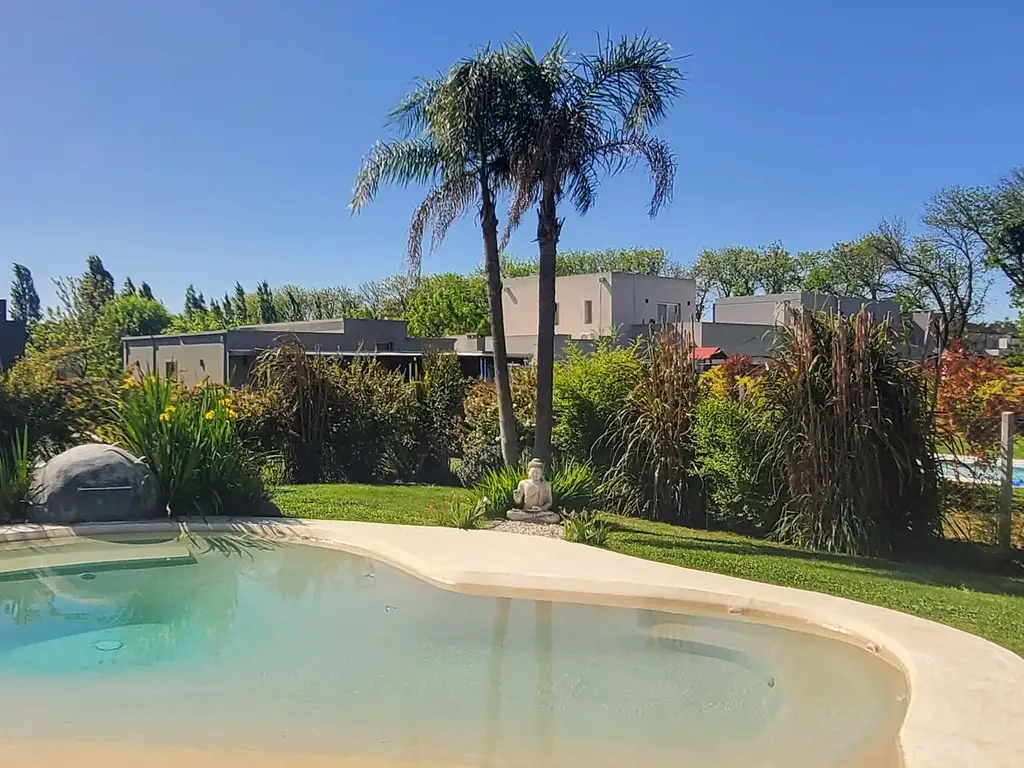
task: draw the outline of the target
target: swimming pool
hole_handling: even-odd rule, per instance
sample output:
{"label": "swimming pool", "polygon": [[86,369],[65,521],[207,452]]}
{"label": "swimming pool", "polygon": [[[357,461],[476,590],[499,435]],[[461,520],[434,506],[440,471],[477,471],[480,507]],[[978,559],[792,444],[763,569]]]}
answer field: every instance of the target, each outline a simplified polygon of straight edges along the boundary
{"label": "swimming pool", "polygon": [[[970,482],[978,482],[986,484],[1001,484],[1003,479],[1003,472],[1000,466],[984,465],[976,465],[972,459],[956,459],[952,457],[940,457],[940,466],[944,477]],[[1015,461],[1012,472],[1012,486],[1017,487],[1024,487],[1024,465],[1018,466]]]}
{"label": "swimming pool", "polygon": [[0,734],[29,741],[114,742],[145,747],[194,747],[276,755],[298,765],[324,756],[434,766],[779,766],[876,765],[878,744],[894,744],[906,703],[905,678],[896,668],[861,647],[834,637],[759,623],[659,610],[650,606],[606,607],[447,592],[373,560],[330,549],[247,537],[214,535],[206,537],[118,538],[8,544],[0,548],[0,698]]}

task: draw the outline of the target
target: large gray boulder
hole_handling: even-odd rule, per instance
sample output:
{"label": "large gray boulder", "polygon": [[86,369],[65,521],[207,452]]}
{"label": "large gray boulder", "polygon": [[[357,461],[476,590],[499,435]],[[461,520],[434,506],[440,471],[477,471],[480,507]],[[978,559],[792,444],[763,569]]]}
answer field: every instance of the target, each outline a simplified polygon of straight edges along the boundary
{"label": "large gray boulder", "polygon": [[140,459],[117,447],[97,443],[75,447],[51,459],[35,471],[29,497],[28,520],[37,523],[64,524],[89,522],[146,520],[166,516],[167,512],[160,504],[160,495],[152,472]]}

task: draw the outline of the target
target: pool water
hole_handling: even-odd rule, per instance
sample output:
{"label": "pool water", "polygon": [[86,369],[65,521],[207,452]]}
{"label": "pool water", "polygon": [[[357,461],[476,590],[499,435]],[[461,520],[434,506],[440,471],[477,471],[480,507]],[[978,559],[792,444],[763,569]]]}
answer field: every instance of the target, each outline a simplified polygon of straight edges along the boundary
{"label": "pool water", "polygon": [[[943,476],[952,479],[956,479],[987,484],[1001,484],[1003,480],[1003,471],[1000,466],[984,465],[977,465],[969,461],[958,461],[950,459],[944,459],[940,464]],[[1024,487],[1024,466],[1019,466],[1015,464],[1012,470],[1011,484],[1015,487]]]}
{"label": "pool water", "polygon": [[809,766],[864,764],[880,741],[892,744],[906,703],[903,678],[894,668],[862,648],[831,638],[767,625],[654,611],[462,595],[436,588],[390,567],[336,550],[224,536],[161,541],[93,540],[0,546],[0,739],[55,740],[250,750],[285,755],[331,755],[437,766]]}

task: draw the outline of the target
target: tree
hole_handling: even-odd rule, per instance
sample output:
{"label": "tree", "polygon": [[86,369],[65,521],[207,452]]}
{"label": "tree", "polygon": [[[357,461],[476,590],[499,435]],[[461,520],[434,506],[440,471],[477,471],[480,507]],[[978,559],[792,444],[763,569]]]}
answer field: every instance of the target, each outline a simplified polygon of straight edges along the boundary
{"label": "tree", "polygon": [[515,227],[527,210],[538,204],[537,238],[539,257],[538,287],[537,408],[534,456],[545,461],[550,460],[553,419],[553,385],[557,248],[563,222],[558,218],[558,204],[567,200],[581,216],[593,207],[601,173],[614,174],[642,163],[648,167],[654,190],[648,211],[652,218],[671,197],[675,170],[675,156],[664,142],[647,133],[664,118],[672,101],[681,91],[682,76],[669,45],[645,35],[601,42],[597,55],[575,56],[567,51],[564,38],[558,40],[544,56],[538,59],[528,44],[520,42],[509,49],[515,59],[519,89],[517,109],[504,126],[510,146],[515,187],[507,231]]}
{"label": "tree", "polygon": [[105,378],[115,378],[123,369],[122,338],[129,336],[161,335],[171,325],[171,316],[163,304],[156,300],[143,298],[137,295],[121,295],[104,304],[89,340],[95,362],[89,374]]}
{"label": "tree", "polygon": [[[615,271],[655,276],[681,277],[685,269],[679,264],[669,259],[664,249],[631,247],[605,249],[596,251],[568,250],[559,253],[556,267],[558,276],[586,274]],[[506,256],[502,258],[503,277],[535,276],[539,271],[539,258],[523,259]]]}
{"label": "tree", "polygon": [[490,317],[494,346],[495,379],[503,460],[510,465],[518,463],[518,449],[506,351],[495,197],[510,186],[508,145],[505,124],[516,108],[515,63],[507,51],[484,49],[471,58],[457,62],[448,72],[433,80],[424,79],[391,111],[392,120],[405,134],[400,139],[377,143],[364,159],[355,184],[350,210],[357,213],[375,197],[381,184],[430,184],[425,200],[415,209],[409,231],[408,254],[413,273],[418,273],[426,228],[432,228],[432,247],[441,242],[453,222],[470,209],[477,209],[482,231]]}
{"label": "tree", "polygon": [[983,308],[989,284],[985,276],[984,254],[977,241],[967,233],[947,226],[940,218],[932,218],[934,200],[928,207],[924,219],[927,229],[925,234],[912,239],[908,238],[904,224],[899,220],[881,223],[873,236],[875,245],[896,271],[903,275],[922,293],[927,304],[938,313],[940,322],[938,332],[941,349],[948,348],[950,340],[963,338],[967,325],[979,315]]}
{"label": "tree", "polygon": [[143,281],[140,285],[138,290],[138,294],[141,298],[153,300],[154,296],[151,288],[147,282]]}
{"label": "tree", "polygon": [[755,262],[754,279],[757,286],[764,294],[775,294],[798,289],[803,279],[804,273],[804,266],[799,258],[794,256],[777,241],[757,249]]}
{"label": "tree", "polygon": [[83,302],[91,308],[96,316],[106,303],[115,297],[115,284],[114,279],[110,272],[106,270],[99,256],[94,254],[87,257],[87,269],[81,280],[79,288]]}
{"label": "tree", "polygon": [[410,299],[419,280],[415,275],[403,274],[395,274],[382,279],[361,284],[358,289],[358,307],[365,316],[383,319],[399,319],[406,316]]}
{"label": "tree", "polygon": [[233,312],[236,323],[240,325],[246,324],[252,321],[249,312],[246,292],[240,283],[236,282],[234,287],[233,308]]}
{"label": "tree", "polygon": [[41,304],[31,272],[27,267],[19,264],[13,264],[13,277],[10,289],[11,306],[10,311],[12,319],[28,324],[39,322],[42,318]]}
{"label": "tree", "polygon": [[190,319],[197,315],[208,312],[205,299],[201,293],[197,294],[192,284],[189,284],[186,289],[183,309],[185,317]]}
{"label": "tree", "polygon": [[256,294],[257,304],[258,322],[262,324],[273,323],[278,322],[278,314],[274,302],[272,292],[267,281],[261,281],[257,286]]}
{"label": "tree", "polygon": [[137,295],[137,290],[133,282],[130,277],[126,277],[124,283],[122,287],[121,296],[133,296]]}
{"label": "tree", "polygon": [[481,278],[448,273],[422,278],[409,300],[406,316],[409,322],[409,332],[410,336],[438,337],[468,333],[485,335],[489,333],[489,323],[486,282]]}
{"label": "tree", "polygon": [[966,247],[983,250],[986,267],[1000,269],[1012,284],[1015,302],[1020,303],[1024,298],[1024,166],[1014,169],[994,187],[954,187],[941,192],[930,202],[927,217],[929,226],[942,231],[945,238],[957,243],[956,247],[962,250]]}
{"label": "tree", "polygon": [[720,297],[753,295],[757,287],[757,274],[756,261],[759,255],[755,249],[735,246],[729,246],[716,250],[706,249],[700,252],[693,268],[703,277],[709,291]]}

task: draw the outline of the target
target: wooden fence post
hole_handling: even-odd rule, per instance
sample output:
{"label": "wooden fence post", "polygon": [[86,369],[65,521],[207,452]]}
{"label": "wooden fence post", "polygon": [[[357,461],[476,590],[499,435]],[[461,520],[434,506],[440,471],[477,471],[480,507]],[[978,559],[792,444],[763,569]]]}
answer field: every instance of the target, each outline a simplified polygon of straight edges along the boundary
{"label": "wooden fence post", "polygon": [[1001,416],[1001,451],[1000,462],[1002,471],[998,531],[998,545],[1004,549],[1010,549],[1011,542],[1013,503],[1014,444],[1016,413],[1008,411],[1004,411]]}

